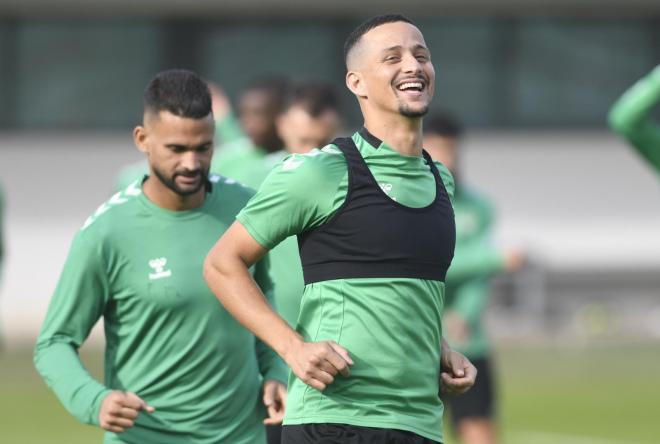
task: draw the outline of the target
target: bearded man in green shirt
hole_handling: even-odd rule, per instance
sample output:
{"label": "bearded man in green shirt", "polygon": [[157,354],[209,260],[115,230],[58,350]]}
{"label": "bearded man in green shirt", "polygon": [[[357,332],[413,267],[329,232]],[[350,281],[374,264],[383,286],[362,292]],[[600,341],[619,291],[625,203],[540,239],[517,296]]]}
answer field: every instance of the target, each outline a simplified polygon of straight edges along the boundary
{"label": "bearded man in green shirt", "polygon": [[[455,233],[450,199],[454,190],[450,172],[422,150],[422,119],[433,96],[435,75],[428,48],[419,29],[408,19],[398,14],[371,18],[353,31],[345,44],[346,84],[357,98],[366,124],[350,138],[336,139],[332,144],[303,155],[292,154],[273,170],[255,195],[209,254],[205,264],[205,277],[212,290],[232,315],[280,354],[292,370],[283,435],[284,444],[381,442],[394,443],[442,443],[442,404],[438,395],[438,373],[446,391],[465,392],[475,381],[476,369],[462,354],[453,351],[442,338],[441,317],[444,298],[444,276],[453,256]],[[306,286],[295,331],[270,307],[247,268],[288,236],[297,235]]]}
{"label": "bearded man in green shirt", "polygon": [[[242,327],[222,307],[203,281],[201,273],[204,256],[253,193],[234,181],[208,174],[213,152],[214,123],[208,86],[196,74],[182,70],[161,71],[149,84],[144,95],[144,123],[133,130],[136,146],[147,155],[150,174],[134,182],[101,205],[76,235],[47,314],[35,349],[35,367],[69,412],[83,422],[107,429],[104,443],[162,444],[193,443],[265,443],[264,417],[268,411],[267,424],[280,422],[284,407],[286,367],[273,351]],[[106,341],[104,383],[97,382],[85,369],[76,353],[97,320],[103,316]],[[268,297],[271,289],[266,260],[251,266],[250,275]]]}

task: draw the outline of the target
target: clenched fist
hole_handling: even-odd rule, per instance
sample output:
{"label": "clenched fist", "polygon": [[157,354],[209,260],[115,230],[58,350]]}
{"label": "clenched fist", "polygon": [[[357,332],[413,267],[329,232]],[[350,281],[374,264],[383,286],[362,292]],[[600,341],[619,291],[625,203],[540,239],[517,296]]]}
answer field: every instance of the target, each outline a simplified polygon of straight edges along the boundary
{"label": "clenched fist", "polygon": [[336,375],[340,374],[346,377],[350,376],[350,371],[349,366],[353,365],[353,362],[349,355],[347,350],[333,341],[313,342],[303,342],[301,341],[292,347],[288,352],[284,358],[287,363],[296,376],[301,379],[304,383],[320,391],[322,391],[333,382]]}
{"label": "clenched fist", "polygon": [[99,422],[101,427],[106,430],[116,433],[124,432],[128,428],[133,427],[134,421],[141,410],[152,413],[155,409],[149,405],[134,393],[130,392],[112,391],[105,398],[102,403],[99,414]]}

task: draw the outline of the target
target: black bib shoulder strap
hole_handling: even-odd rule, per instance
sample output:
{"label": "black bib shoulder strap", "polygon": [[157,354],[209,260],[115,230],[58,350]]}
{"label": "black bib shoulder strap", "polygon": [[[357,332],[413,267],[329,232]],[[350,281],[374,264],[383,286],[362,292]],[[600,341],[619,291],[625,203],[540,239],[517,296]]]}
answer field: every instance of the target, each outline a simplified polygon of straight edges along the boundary
{"label": "black bib shoulder strap", "polygon": [[422,150],[423,156],[429,165],[436,182],[436,188],[444,188],[444,184],[442,178],[438,169],[429,153],[425,150]]}
{"label": "black bib shoulder strap", "polygon": [[362,187],[371,185],[370,176],[371,174],[366,163],[352,138],[347,137],[345,138],[336,138],[331,143],[337,146],[344,155],[347,163],[349,178],[349,187]]}

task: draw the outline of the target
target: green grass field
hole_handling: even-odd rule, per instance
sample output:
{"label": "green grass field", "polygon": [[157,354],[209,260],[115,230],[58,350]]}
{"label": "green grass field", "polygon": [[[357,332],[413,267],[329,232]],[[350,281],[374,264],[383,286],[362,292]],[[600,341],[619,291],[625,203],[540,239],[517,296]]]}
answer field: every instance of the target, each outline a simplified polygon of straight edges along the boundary
{"label": "green grass field", "polygon": [[[501,399],[502,440],[503,444],[643,444],[660,443],[660,344],[607,347],[602,345],[586,348],[558,348],[545,346],[503,347],[498,350],[497,357]],[[0,353],[0,416],[2,423],[0,430],[0,443],[7,444],[84,444],[101,442],[101,432],[95,428],[79,424],[65,412],[34,371],[29,351]],[[94,374],[100,375],[101,359],[99,352],[85,351],[82,356]]]}

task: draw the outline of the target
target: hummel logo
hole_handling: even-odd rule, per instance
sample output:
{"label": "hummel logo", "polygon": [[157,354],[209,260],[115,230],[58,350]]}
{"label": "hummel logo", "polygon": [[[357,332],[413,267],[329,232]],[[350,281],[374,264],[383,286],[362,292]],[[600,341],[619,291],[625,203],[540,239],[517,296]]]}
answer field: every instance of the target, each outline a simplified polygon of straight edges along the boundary
{"label": "hummel logo", "polygon": [[396,197],[392,197],[391,194],[393,187],[394,186],[390,183],[379,183],[379,185],[385,194],[389,196],[393,201],[397,201]]}
{"label": "hummel logo", "polygon": [[149,273],[149,279],[152,280],[159,279],[171,276],[172,272],[171,270],[164,270],[167,263],[167,259],[163,257],[159,258],[156,258],[149,261],[149,266],[154,269],[154,273]]}
{"label": "hummel logo", "polygon": [[379,183],[379,184],[381,188],[385,193],[389,195],[392,190],[393,187],[391,183]]}

